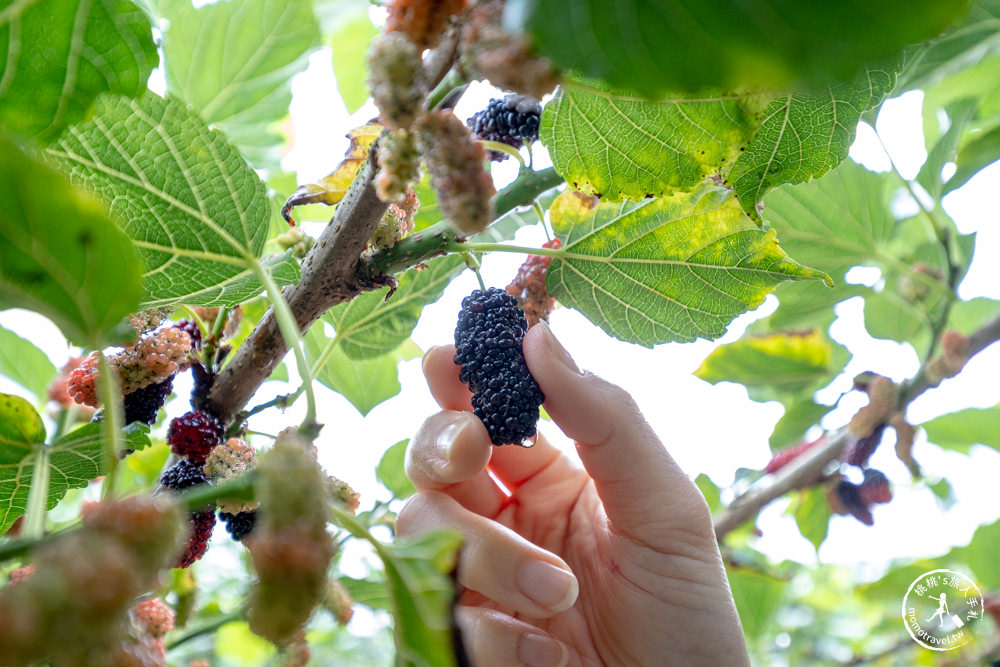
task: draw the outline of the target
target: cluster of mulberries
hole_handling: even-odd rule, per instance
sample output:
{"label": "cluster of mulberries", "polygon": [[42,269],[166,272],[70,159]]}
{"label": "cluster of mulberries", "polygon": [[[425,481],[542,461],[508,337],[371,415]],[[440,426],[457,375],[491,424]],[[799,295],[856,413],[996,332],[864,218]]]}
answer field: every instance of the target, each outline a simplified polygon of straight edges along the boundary
{"label": "cluster of mulberries", "polygon": [[[541,320],[548,321],[550,314],[555,306],[555,299],[548,294],[546,284],[546,275],[547,269],[551,263],[553,257],[530,255],[519,268],[516,277],[506,288],[506,292],[516,298],[517,304],[523,311],[529,328]],[[554,239],[541,247],[557,249],[561,247],[560,239]]]}
{"label": "cluster of mulberries", "polygon": [[443,34],[448,28],[452,18],[463,11],[467,0],[391,0],[384,6],[389,11],[385,26],[385,33],[400,32],[406,35],[421,49],[433,48],[438,44]]}
{"label": "cluster of mulberries", "polygon": [[287,643],[301,630],[325,592],[329,564],[335,552],[334,544],[326,529],[329,500],[326,489],[326,475],[320,470],[312,443],[293,428],[280,433],[273,447],[262,456],[258,470],[257,494],[261,505],[253,532],[246,540],[258,578],[250,593],[248,619],[252,631],[277,644]]}
{"label": "cluster of mulberries", "polygon": [[[207,550],[215,523],[215,512],[210,507],[188,513],[188,521],[190,529],[189,537],[175,565],[177,567],[186,568],[201,558]],[[186,458],[182,458],[162,474],[160,481],[162,486],[175,492],[179,492],[201,484],[207,484],[209,480],[205,474],[201,464]]]}
{"label": "cluster of mulberries", "polygon": [[172,391],[173,381],[173,375],[160,382],[154,383],[125,395],[123,400],[125,415],[125,423],[141,422],[151,425],[156,422],[158,413]]}
{"label": "cluster of mulberries", "polygon": [[763,473],[770,474],[775,473],[806,452],[825,440],[825,436],[823,436],[813,441],[803,442],[787,447],[775,453],[765,468]]}
{"label": "cluster of mulberries", "polygon": [[202,465],[186,458],[182,458],[164,472],[159,480],[163,487],[179,492],[200,484],[207,484],[209,480],[204,471]]}
{"label": "cluster of mulberries", "polygon": [[136,333],[140,337],[146,333],[158,327],[169,315],[171,309],[168,307],[160,307],[147,310],[132,314],[127,319],[128,324]]}
{"label": "cluster of mulberries", "polygon": [[[237,477],[253,469],[257,466],[256,452],[252,445],[239,438],[231,438],[212,449],[204,464],[203,471],[210,479],[211,483],[218,484]],[[255,509],[258,503],[238,500],[220,499],[218,505],[221,512],[236,515]]]}
{"label": "cluster of mulberries", "polygon": [[[506,144],[516,149],[538,138],[541,115],[541,106],[537,100],[523,95],[509,94],[502,98],[491,99],[486,108],[477,112],[467,120],[467,125],[475,138],[483,140]],[[509,157],[504,152],[490,150],[488,154],[492,160],[501,161]]]}
{"label": "cluster of mulberries", "polygon": [[291,250],[293,255],[300,259],[304,258],[316,243],[316,240],[305,232],[301,227],[293,227],[283,234],[274,239],[283,250]]}
{"label": "cluster of mulberries", "polygon": [[159,598],[152,598],[135,605],[130,612],[130,618],[133,629],[129,636],[116,650],[109,664],[120,665],[141,665],[145,667],[166,667],[166,650],[164,638],[174,627],[175,612]]}
{"label": "cluster of mulberries", "polygon": [[522,348],[522,342],[527,329],[527,322],[514,297],[497,288],[490,288],[485,291],[477,290],[463,300],[455,335],[456,354],[453,361],[461,366],[460,379],[468,384],[473,393],[472,404],[476,415],[483,421],[494,445],[521,444],[535,435],[540,406],[545,397],[527,367]]}
{"label": "cluster of mulberries", "polygon": [[248,510],[235,513],[219,511],[219,519],[224,522],[227,531],[233,540],[240,541],[252,532],[257,520],[257,510]]}
{"label": "cluster of mulberries", "polygon": [[883,504],[892,500],[892,494],[888,480],[882,472],[874,469],[865,469],[862,484],[854,484],[842,477],[829,489],[828,498],[831,507],[837,514],[850,514],[866,525],[873,525],[874,521],[871,509],[874,504]]}
{"label": "cluster of mulberries", "polygon": [[179,456],[187,458],[199,464],[204,464],[209,454],[213,448],[220,444],[225,429],[217,417],[205,410],[194,410],[172,420],[168,428],[167,441],[173,452]]}
{"label": "cluster of mulberries", "polygon": [[[131,348],[107,358],[109,368],[118,376],[121,392],[126,395],[170,378],[181,368],[189,364],[192,347],[190,335],[174,327],[167,327],[143,338]],[[67,391],[77,403],[95,407],[100,405],[97,389],[97,380],[99,373],[97,353],[93,353],[70,372],[67,382]]]}
{"label": "cluster of mulberries", "polygon": [[420,156],[414,134],[405,130],[388,132],[379,139],[378,152],[378,160],[379,170],[375,179],[376,193],[382,201],[397,202],[408,194],[410,184],[418,180]]}
{"label": "cluster of mulberries", "polygon": [[488,226],[491,218],[490,199],[495,193],[492,177],[482,168],[486,157],[482,146],[472,139],[466,126],[450,112],[443,111],[424,114],[417,122],[418,141],[445,219],[460,232],[470,234],[481,232]]}
{"label": "cluster of mulberries", "polygon": [[488,0],[476,4],[468,13],[462,29],[460,48],[462,65],[473,76],[487,79],[498,88],[515,91],[539,99],[554,89],[560,81],[559,73],[551,61],[534,53],[528,38],[522,34],[511,34],[503,25],[504,0]]}
{"label": "cluster of mulberries", "polygon": [[148,497],[135,497],[112,503],[95,503],[85,509],[82,528],[40,547],[34,554],[34,573],[0,592],[0,644],[3,664],[45,664],[66,665],[119,664],[108,657],[118,654],[128,631],[128,611],[136,596],[156,585],[158,574],[176,555],[181,535],[180,514],[173,505]]}
{"label": "cluster of mulberries", "polygon": [[426,89],[423,79],[422,64],[419,48],[402,33],[389,33],[376,38],[372,43],[368,54],[369,88],[375,103],[379,110],[382,123],[393,130],[404,130],[410,127],[421,111]]}

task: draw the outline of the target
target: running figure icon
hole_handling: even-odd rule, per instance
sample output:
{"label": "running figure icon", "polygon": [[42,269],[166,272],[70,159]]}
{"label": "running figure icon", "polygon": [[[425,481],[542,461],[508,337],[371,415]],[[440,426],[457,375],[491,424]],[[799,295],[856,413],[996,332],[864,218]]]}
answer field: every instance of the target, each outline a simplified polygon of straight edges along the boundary
{"label": "running figure icon", "polygon": [[939,604],[937,611],[929,618],[925,621],[931,621],[935,616],[939,616],[939,628],[944,626],[944,615],[949,613],[947,603],[947,598],[946,593],[942,592],[940,597],[929,596],[930,599],[937,600]]}

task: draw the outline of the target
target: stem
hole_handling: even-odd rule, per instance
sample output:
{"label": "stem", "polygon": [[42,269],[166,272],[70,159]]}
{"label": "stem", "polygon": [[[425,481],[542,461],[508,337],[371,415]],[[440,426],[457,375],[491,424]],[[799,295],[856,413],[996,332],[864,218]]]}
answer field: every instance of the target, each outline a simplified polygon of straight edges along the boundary
{"label": "stem", "polygon": [[507,144],[486,140],[478,140],[478,143],[484,147],[484,149],[500,152],[517,159],[520,165],[522,171],[527,169],[527,166],[523,158],[517,150]]}
{"label": "stem", "polygon": [[40,537],[44,534],[50,470],[49,465],[49,445],[40,444],[32,473],[31,484],[22,534],[26,538],[30,539]]}
{"label": "stem", "polygon": [[235,611],[220,615],[198,626],[187,631],[175,638],[170,640],[166,645],[168,651],[174,649],[191,640],[203,635],[210,634],[214,632],[223,626],[231,622],[242,620],[245,616],[246,610],[246,606],[240,606]]}
{"label": "stem", "polygon": [[258,474],[252,470],[221,484],[214,485],[202,484],[194,487],[180,495],[179,500],[192,510],[197,510],[207,505],[215,504],[218,500],[227,499],[246,501],[255,501],[255,486]]}
{"label": "stem", "polygon": [[481,290],[485,291],[486,287],[480,272],[481,267],[479,263],[471,252],[462,252],[461,254],[468,268],[470,268],[474,271],[480,286]]}
{"label": "stem", "polygon": [[451,69],[431,92],[427,95],[426,108],[431,111],[436,110],[442,106],[447,99],[457,91],[468,85],[463,76],[456,69]]}
{"label": "stem", "polygon": [[239,413],[235,419],[234,424],[238,425],[244,422],[250,417],[270,408],[275,407],[284,410],[291,406],[304,391],[304,386],[300,386],[297,390],[291,393],[278,396],[271,400]]}
{"label": "stem", "polygon": [[105,479],[103,483],[101,495],[103,500],[113,498],[119,454],[122,448],[122,431],[121,394],[118,387],[117,378],[112,372],[103,351],[99,350],[98,355],[99,370],[98,385],[101,403],[104,410],[104,415],[102,423],[102,440],[104,444]]}
{"label": "stem", "polygon": [[274,281],[269,271],[260,265],[255,259],[250,259],[251,268],[264,286],[272,303],[272,308],[277,320],[278,325],[287,347],[293,351],[307,402],[306,414],[300,427],[303,433],[314,437],[318,429],[316,422],[316,405],[315,396],[312,385],[312,376],[303,351],[298,325],[280,289]]}
{"label": "stem", "polygon": [[446,250],[453,252],[505,252],[554,257],[566,257],[600,261],[606,261],[601,258],[589,255],[575,255],[562,249],[550,248],[538,248],[500,243],[463,243],[453,242],[447,246]]}
{"label": "stem", "polygon": [[517,179],[499,192],[493,199],[494,221],[514,208],[527,204],[545,192],[563,183],[564,179],[556,172],[554,168],[550,167],[539,171],[526,171],[519,175]]}
{"label": "stem", "polygon": [[203,350],[203,361],[206,368],[210,370],[215,370],[216,366],[215,361],[216,349],[229,316],[229,307],[223,306],[219,308],[216,319],[211,330],[205,340]]}

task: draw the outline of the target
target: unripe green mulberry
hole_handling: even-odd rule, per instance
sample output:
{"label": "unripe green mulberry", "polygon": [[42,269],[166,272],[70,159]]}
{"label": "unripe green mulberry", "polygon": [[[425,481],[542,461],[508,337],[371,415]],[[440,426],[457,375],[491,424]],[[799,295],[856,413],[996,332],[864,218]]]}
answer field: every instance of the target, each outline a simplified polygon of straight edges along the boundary
{"label": "unripe green mulberry", "polygon": [[421,109],[426,92],[422,69],[422,62],[419,50],[410,40],[400,33],[391,33],[378,37],[373,41],[368,54],[369,77],[368,82],[373,99],[380,112],[380,118],[383,124],[395,130],[410,128]]}
{"label": "unripe green mulberry", "polygon": [[418,180],[420,176],[419,169],[420,156],[413,133],[401,130],[387,133],[379,139],[378,152],[378,160],[379,170],[375,179],[376,193],[382,201],[393,203],[397,202],[405,196],[410,184]]}

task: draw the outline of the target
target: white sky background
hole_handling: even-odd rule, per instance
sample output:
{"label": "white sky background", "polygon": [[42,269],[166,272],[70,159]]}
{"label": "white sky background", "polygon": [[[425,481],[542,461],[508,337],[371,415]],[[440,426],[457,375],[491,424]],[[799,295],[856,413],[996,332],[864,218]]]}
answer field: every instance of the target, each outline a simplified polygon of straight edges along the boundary
{"label": "white sky background", "polygon": [[[726,383],[713,386],[690,375],[718,343],[665,344],[651,350],[612,339],[572,309],[561,308],[552,314],[551,327],[580,365],[628,389],[682,468],[693,476],[704,471],[719,485],[731,484],[737,467],[762,468],[770,458],[767,440],[783,409],[778,403],[753,403],[741,385]],[[873,578],[882,574],[880,564],[892,558],[933,557],[969,540],[976,526],[1000,517],[1000,452],[977,445],[970,456],[942,451],[919,440],[914,454],[930,477],[945,477],[952,483],[958,502],[945,510],[927,488],[910,482],[907,470],[895,457],[889,437],[870,463],[886,473],[894,485],[894,501],[874,508],[875,527],[867,527],[850,517],[834,517],[819,556],[823,562],[858,566],[858,576]],[[399,364],[400,395],[374,408],[366,419],[343,397],[317,384],[320,421],[326,424],[318,443],[325,467],[361,492],[363,508],[389,494],[375,481],[374,470],[385,448],[413,434],[425,418],[438,409],[425,387],[418,359]],[[370,103],[349,117],[337,91],[328,47],[313,54],[308,70],[294,79],[292,111],[297,142],[282,165],[304,184],[327,174],[340,160],[347,145],[346,132],[377,114]],[[964,299],[981,296],[1000,299],[1000,231],[996,227],[995,194],[1000,188],[1000,165],[994,164],[944,201],[962,233],[978,232],[977,253],[959,294]],[[830,402],[849,387],[854,374],[870,369],[900,381],[915,374],[919,361],[910,346],[870,338],[863,328],[862,303],[859,297],[839,306],[831,334],[855,354],[845,373],[818,394],[819,401]],[[988,407],[1000,403],[1000,344],[975,357],[960,376],[915,400],[908,413],[913,424],[965,407]],[[914,177],[925,157],[920,118],[921,93],[911,93],[885,103],[879,121],[879,132],[904,176]],[[774,559],[815,563],[814,548],[800,535],[793,519],[782,514],[789,503],[783,499],[766,508],[758,523],[764,534],[755,546]],[[451,342],[460,300],[479,284],[469,271],[453,282],[438,303],[426,307],[412,338],[423,349]],[[61,367],[70,354],[53,324],[30,312],[11,310],[0,313],[0,324],[35,342]],[[482,271],[486,284],[503,287],[511,280],[524,255],[494,252],[485,258]],[[887,160],[870,126],[862,125],[850,156],[873,170],[888,170]],[[274,411],[256,417],[251,427],[273,433],[302,419],[304,400],[283,415]],[[234,566],[237,550],[217,548],[228,541],[221,528],[200,571]],[[464,120],[499,92],[474,83],[455,112]],[[777,301],[771,296],[759,309],[736,320],[720,343],[737,340],[749,323],[772,312]],[[867,399],[855,392],[824,420],[823,426],[838,427]],[[521,229],[515,242],[536,247],[546,240],[540,228]],[[254,404],[290,390],[287,384],[265,383]],[[498,188],[515,176],[517,167],[510,159],[496,169]],[[851,277],[869,284],[878,278],[878,270],[856,270]],[[554,441],[568,444],[551,422],[540,427]],[[190,384],[186,376],[174,384],[178,396],[186,396]],[[169,417],[187,411],[186,401],[174,401]],[[536,143],[536,165],[548,165],[543,149]],[[18,386],[0,379],[0,391],[18,393]],[[294,362],[289,358],[290,374],[295,385]]]}

